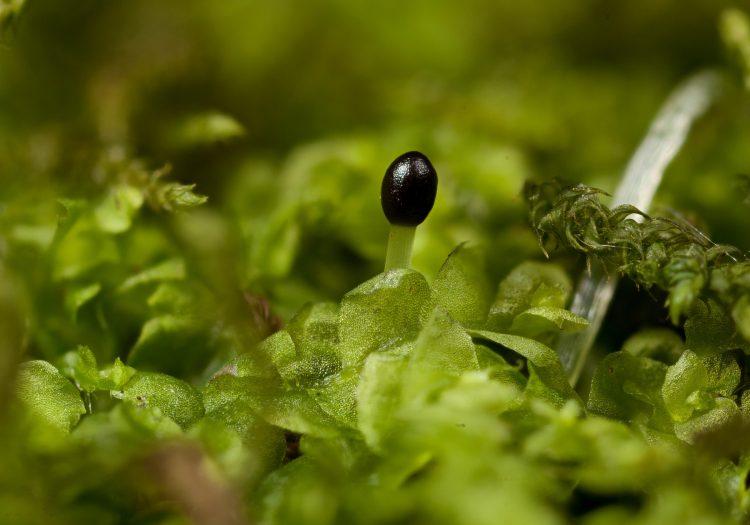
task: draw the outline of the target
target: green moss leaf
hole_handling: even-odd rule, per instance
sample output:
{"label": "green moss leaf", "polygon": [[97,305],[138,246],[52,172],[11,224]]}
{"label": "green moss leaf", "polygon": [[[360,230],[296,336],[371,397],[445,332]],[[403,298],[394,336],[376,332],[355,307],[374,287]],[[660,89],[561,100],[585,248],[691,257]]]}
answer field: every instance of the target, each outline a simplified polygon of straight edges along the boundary
{"label": "green moss leaf", "polygon": [[297,349],[292,338],[287,330],[282,330],[270,336],[260,343],[257,350],[268,356],[276,368],[280,376],[285,380],[293,382],[296,376],[296,368]]}
{"label": "green moss leaf", "polygon": [[737,421],[742,416],[739,408],[732,400],[725,398],[718,398],[711,409],[687,420],[683,422],[679,422],[675,424],[675,434],[681,439],[689,443],[693,443],[702,436],[716,431]]}
{"label": "green moss leaf", "polygon": [[750,20],[746,13],[738,9],[726,9],[722,14],[720,22],[720,27],[721,35],[727,48],[736,56],[742,70],[746,89],[750,90]]}
{"label": "green moss leaf", "polygon": [[490,330],[499,331],[508,331],[517,315],[533,307],[542,307],[563,308],[572,287],[569,279],[564,271],[557,266],[549,263],[524,262],[512,270],[499,285],[497,295],[490,309],[487,326]]}
{"label": "green moss leaf", "polygon": [[153,198],[159,207],[171,212],[183,210],[199,206],[207,202],[208,197],[195,193],[196,184],[183,184],[171,182],[161,184],[155,192]]}
{"label": "green moss leaf", "polygon": [[188,428],[204,415],[204,408],[201,397],[198,391],[187,383],[176,378],[161,373],[137,372],[123,387],[124,398],[139,406],[144,407],[158,408],[165,415],[174,421],[184,429]]}
{"label": "green moss leaf", "polygon": [[118,234],[126,231],[131,227],[133,219],[143,204],[144,197],[140,189],[127,185],[119,185],[111,188],[107,196],[101,204],[94,209],[94,216],[99,227],[102,231],[113,234]]}
{"label": "green moss leaf", "polygon": [[183,258],[174,258],[165,261],[129,277],[122,283],[118,289],[119,292],[126,292],[138,286],[151,283],[167,281],[176,281],[184,279],[186,276],[185,264]]}
{"label": "green moss leaf", "polygon": [[200,320],[188,316],[164,315],[149,320],[143,325],[141,332],[128,357],[128,364],[138,369],[151,370],[159,370],[177,375],[190,373],[207,363],[211,355],[209,351],[210,345],[210,337]]}
{"label": "green moss leaf", "polygon": [[[159,439],[172,439],[182,435],[180,426],[156,407],[148,407],[140,403],[126,402],[115,405],[111,410],[95,413],[87,417],[76,427],[71,436],[74,443],[85,445],[89,454],[95,455],[98,464],[103,467],[113,465],[120,467],[131,460],[133,453],[143,453],[144,446]],[[112,450],[117,450],[118,454],[113,454]]]}
{"label": "green moss leaf", "polygon": [[316,385],[341,370],[341,360],[337,353],[339,336],[338,329],[339,314],[338,306],[332,303],[317,303],[304,306],[289,322],[286,331],[293,342],[291,347],[285,339],[284,346],[278,345],[273,352],[280,365],[279,371],[285,379],[298,385]]}
{"label": "green moss leaf", "polygon": [[673,419],[678,422],[684,422],[691,418],[696,410],[700,412],[713,408],[716,402],[715,396],[730,397],[740,382],[741,371],[738,364],[732,356],[725,354],[709,356],[702,358],[690,350],[686,350],[677,362],[667,370],[662,391],[665,404]]}
{"label": "green moss leaf", "polygon": [[[242,400],[235,400],[208,412],[198,425],[198,432],[209,445],[214,453],[221,455],[225,465],[225,470],[236,472],[236,477],[242,478],[249,477],[257,479],[279,465],[283,458],[286,446],[283,430],[268,424],[249,403]],[[238,451],[232,437],[220,428],[216,428],[206,422],[215,422],[230,430],[236,435],[246,452]],[[237,461],[237,456],[241,456],[241,461]]]}
{"label": "green moss leaf", "polygon": [[750,346],[737,335],[734,324],[722,305],[712,299],[705,301],[696,301],[688,315],[688,319],[685,323],[686,347],[700,355],[710,355],[740,348],[750,348]]}
{"label": "green moss leaf", "polygon": [[567,333],[578,331],[583,329],[588,325],[588,321],[582,317],[562,308],[546,306],[540,306],[527,309],[515,317],[509,330],[513,333],[530,337],[535,337],[548,332],[560,331]]}
{"label": "green moss leaf", "polygon": [[295,344],[302,354],[314,352],[323,354],[334,352],[339,340],[338,326],[339,320],[339,306],[334,303],[312,303],[306,305],[296,313],[294,317],[290,320],[286,328]]}
{"label": "green moss leaf", "polygon": [[89,284],[81,284],[73,285],[70,289],[66,290],[65,297],[65,308],[73,321],[76,320],[79,309],[96,297],[100,292],[102,287],[100,283],[93,283]]}
{"label": "green moss leaf", "polygon": [[656,328],[652,329],[641,330],[627,339],[623,345],[622,351],[635,356],[646,357],[657,360],[669,365],[674,364],[680,357],[684,349],[684,345],[682,340],[678,334],[671,330],[667,329]]}
{"label": "green moss leaf", "polygon": [[606,356],[598,366],[594,374],[588,401],[588,409],[595,414],[625,421],[655,422],[659,425],[663,424],[664,409],[661,394],[667,367],[664,363],[645,357],[637,357],[625,352],[616,352]]}
{"label": "green moss leaf", "polygon": [[78,391],[72,383],[67,379],[51,364],[45,361],[29,361],[21,365],[18,372],[16,390],[17,396],[32,418],[47,426],[66,433],[73,428],[85,412],[84,404]]}
{"label": "green moss leaf", "polygon": [[343,430],[342,424],[324,410],[316,399],[306,392],[293,389],[285,389],[277,392],[261,409],[261,413],[266,420],[275,426],[301,434],[322,437],[331,437],[339,435]]}
{"label": "green moss leaf", "polygon": [[124,385],[129,381],[136,372],[135,369],[126,365],[117,357],[112,365],[104,369],[99,372],[99,385],[102,389],[118,391],[123,389]]}
{"label": "green moss leaf", "polygon": [[472,337],[493,342],[511,350],[524,357],[528,362],[530,373],[530,379],[526,389],[529,394],[536,395],[560,407],[568,399],[577,399],[577,396],[570,385],[557,355],[552,349],[541,343],[529,338],[513,335],[487,331],[478,331],[472,330],[468,332]]}
{"label": "green moss leaf", "polygon": [[98,367],[96,359],[92,351],[88,347],[80,346],[75,350],[67,353],[61,359],[61,364],[60,368],[61,372],[74,381],[80,390],[91,393],[99,388],[100,380]]}
{"label": "green moss leaf", "polygon": [[423,310],[430,298],[430,290],[423,276],[416,272],[408,270],[394,270],[377,276],[359,286],[344,296],[340,311],[340,355],[344,366],[359,365],[369,353],[394,347],[416,337],[420,329]]}
{"label": "green moss leaf", "polygon": [[433,300],[440,305],[455,319],[467,327],[478,328],[484,325],[488,314],[491,301],[489,281],[484,263],[484,255],[478,249],[462,244],[453,251],[442,266],[432,284],[432,290]]}
{"label": "green moss leaf", "polygon": [[395,413],[402,400],[403,374],[408,362],[409,348],[399,348],[389,351],[370,354],[366,359],[357,388],[357,405],[358,427],[369,445],[377,448],[393,427]]}
{"label": "green moss leaf", "polygon": [[192,115],[178,122],[170,129],[166,131],[168,146],[177,149],[190,148],[222,142],[240,137],[245,134],[245,129],[236,119],[223,113],[213,111]]}
{"label": "green moss leaf", "polygon": [[416,339],[409,355],[408,365],[404,377],[404,397],[412,402],[429,396],[434,392],[442,389],[454,382],[465,371],[478,370],[479,366],[471,337],[467,333],[442,307],[437,307],[433,312]]}

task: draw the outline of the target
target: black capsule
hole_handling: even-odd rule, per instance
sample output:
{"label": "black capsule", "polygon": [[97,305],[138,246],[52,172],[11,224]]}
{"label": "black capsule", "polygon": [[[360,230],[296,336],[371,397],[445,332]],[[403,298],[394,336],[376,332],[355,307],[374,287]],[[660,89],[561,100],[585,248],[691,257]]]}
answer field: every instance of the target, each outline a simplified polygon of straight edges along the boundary
{"label": "black capsule", "polygon": [[393,161],[387,169],[381,187],[381,204],[385,215],[391,224],[406,226],[417,226],[423,222],[433,207],[436,195],[438,181],[436,171],[427,157],[420,152],[412,151],[401,155]]}

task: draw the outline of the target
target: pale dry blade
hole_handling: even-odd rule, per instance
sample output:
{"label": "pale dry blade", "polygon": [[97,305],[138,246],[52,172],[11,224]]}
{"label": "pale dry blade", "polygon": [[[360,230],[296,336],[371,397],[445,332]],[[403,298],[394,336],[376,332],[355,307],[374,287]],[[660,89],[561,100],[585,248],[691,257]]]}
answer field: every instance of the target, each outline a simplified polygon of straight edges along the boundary
{"label": "pale dry blade", "polygon": [[[683,81],[670,95],[653,121],[645,137],[629,161],[622,179],[613,196],[613,206],[630,204],[644,211],[648,211],[666,169],[683,145],[694,122],[705,113],[721,92],[722,78],[716,71],[702,71]],[[599,330],[615,290],[617,280],[615,276],[609,276],[595,263],[590,273],[583,276],[578,284],[571,307],[573,312],[586,318],[590,325],[581,332],[562,335],[557,346],[557,351],[573,385],[577,382],[588,354]]]}

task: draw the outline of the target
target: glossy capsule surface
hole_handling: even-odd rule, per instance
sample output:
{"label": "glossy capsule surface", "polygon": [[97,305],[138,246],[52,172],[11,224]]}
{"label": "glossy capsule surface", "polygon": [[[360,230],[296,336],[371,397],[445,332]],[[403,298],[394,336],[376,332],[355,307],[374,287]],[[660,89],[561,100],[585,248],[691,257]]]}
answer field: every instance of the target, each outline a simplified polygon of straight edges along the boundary
{"label": "glossy capsule surface", "polygon": [[437,190],[437,173],[429,160],[423,153],[412,151],[401,155],[390,164],[384,176],[381,188],[381,203],[385,215],[391,224],[406,226],[417,226],[423,222],[433,207]]}

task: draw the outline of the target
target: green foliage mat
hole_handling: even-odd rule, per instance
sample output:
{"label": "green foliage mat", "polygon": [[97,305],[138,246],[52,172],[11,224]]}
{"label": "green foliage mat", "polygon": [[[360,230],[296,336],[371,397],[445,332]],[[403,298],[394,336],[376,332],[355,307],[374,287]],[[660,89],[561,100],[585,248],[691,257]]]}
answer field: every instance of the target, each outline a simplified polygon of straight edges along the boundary
{"label": "green foliage mat", "polygon": [[[738,524],[750,521],[750,272],[747,231],[748,170],[750,35],[748,16],[721,0],[670,1],[414,2],[134,0],[128,2],[0,0],[0,525],[356,524],[493,525]],[[605,203],[621,167],[669,87],[684,74],[703,64],[726,64],[727,92],[670,169],[653,214]],[[441,180],[433,212],[417,232],[412,267],[381,273],[388,227],[377,199],[384,169],[396,154],[415,149],[429,153]],[[606,320],[581,385],[572,388],[554,349],[559,335],[587,329],[586,320],[568,311],[575,277],[593,260],[626,279],[613,305],[619,313]],[[580,184],[549,182],[554,175]]]}

